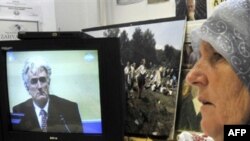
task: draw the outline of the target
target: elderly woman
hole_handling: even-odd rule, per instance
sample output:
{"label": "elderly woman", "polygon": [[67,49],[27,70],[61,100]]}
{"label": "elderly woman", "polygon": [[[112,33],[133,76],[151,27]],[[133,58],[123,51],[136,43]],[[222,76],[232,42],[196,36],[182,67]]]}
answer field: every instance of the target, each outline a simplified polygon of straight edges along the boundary
{"label": "elderly woman", "polygon": [[250,37],[249,33],[250,27],[250,0],[227,0],[219,5],[218,7],[207,21],[202,25],[200,29],[196,32],[200,41],[199,47],[200,57],[196,64],[191,70],[186,77],[187,82],[192,85],[197,87],[199,90],[199,100],[202,104],[201,111],[202,116],[201,127],[205,134],[212,137],[216,141],[224,141],[224,125],[229,124],[249,124],[250,118]]}

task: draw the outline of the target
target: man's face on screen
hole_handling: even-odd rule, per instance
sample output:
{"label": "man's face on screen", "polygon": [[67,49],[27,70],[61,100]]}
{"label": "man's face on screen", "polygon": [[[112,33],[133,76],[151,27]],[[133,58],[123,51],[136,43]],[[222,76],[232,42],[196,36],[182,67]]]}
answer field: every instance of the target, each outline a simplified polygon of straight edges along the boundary
{"label": "man's face on screen", "polygon": [[39,107],[43,108],[47,102],[48,101],[49,89],[49,80],[48,75],[44,67],[40,67],[35,69],[34,69],[28,72],[28,76],[29,80],[28,87],[29,94],[31,95],[33,100]]}

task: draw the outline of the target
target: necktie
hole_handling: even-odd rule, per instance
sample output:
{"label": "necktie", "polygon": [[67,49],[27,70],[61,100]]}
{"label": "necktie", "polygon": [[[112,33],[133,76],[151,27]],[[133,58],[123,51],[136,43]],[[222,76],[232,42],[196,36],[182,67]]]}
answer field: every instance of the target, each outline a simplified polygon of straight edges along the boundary
{"label": "necktie", "polygon": [[41,117],[42,121],[41,119],[42,123],[41,121],[41,126],[42,132],[47,132],[47,114],[45,110],[41,109],[40,113]]}

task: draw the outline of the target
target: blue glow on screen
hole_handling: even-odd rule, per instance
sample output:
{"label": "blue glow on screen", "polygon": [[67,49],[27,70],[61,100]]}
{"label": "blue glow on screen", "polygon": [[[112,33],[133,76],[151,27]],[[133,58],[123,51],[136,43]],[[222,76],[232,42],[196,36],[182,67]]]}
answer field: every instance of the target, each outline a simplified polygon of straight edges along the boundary
{"label": "blue glow on screen", "polygon": [[94,60],[95,58],[95,57],[92,53],[88,53],[84,56],[84,60],[90,62]]}
{"label": "blue glow on screen", "polygon": [[7,52],[7,60],[10,61],[15,61],[16,59],[15,54],[14,56],[13,52]]}
{"label": "blue glow on screen", "polygon": [[101,120],[93,120],[89,121],[84,121],[82,122],[84,129],[84,133],[98,133],[96,134],[100,133],[101,135],[102,131],[102,127]]}

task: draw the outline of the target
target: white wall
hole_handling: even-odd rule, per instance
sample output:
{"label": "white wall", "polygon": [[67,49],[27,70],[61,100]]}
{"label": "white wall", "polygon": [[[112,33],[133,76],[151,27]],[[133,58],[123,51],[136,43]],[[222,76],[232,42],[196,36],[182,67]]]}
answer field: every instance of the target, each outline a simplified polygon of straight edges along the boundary
{"label": "white wall", "polygon": [[138,3],[127,5],[117,5],[116,2],[118,0],[55,0],[55,10],[56,22],[57,30],[64,31],[79,31],[84,28],[95,27],[106,25],[122,23],[154,19],[170,17],[175,17],[175,0],[169,0],[165,2],[154,4],[148,4],[146,0],[142,0],[144,1]]}
{"label": "white wall", "polygon": [[174,17],[175,15],[175,0],[167,0],[169,1],[153,4],[149,4],[148,5],[147,0],[143,0],[143,1],[138,3],[127,5],[117,5],[116,0],[106,0],[107,4],[106,6],[107,12],[107,24],[112,24],[125,23],[129,22],[146,20],[162,18],[170,17]]}
{"label": "white wall", "polygon": [[40,0],[41,14],[40,20],[41,18],[40,25],[40,31],[56,31],[56,24],[55,13],[55,9],[54,0]]}
{"label": "white wall", "polygon": [[99,0],[55,0],[55,11],[57,27],[57,30],[64,31],[81,31],[81,29],[91,27],[100,26],[99,6]]}
{"label": "white wall", "polygon": [[[36,6],[34,11],[38,12],[39,16],[38,18],[40,26],[40,31],[80,31],[84,28],[95,27],[105,25],[130,22],[144,20],[154,19],[167,17],[171,17],[175,16],[175,0],[170,0],[166,2],[155,4],[147,4],[147,0],[143,0],[137,3],[128,5],[117,5],[116,2],[118,0],[35,0],[16,0],[19,2],[28,4],[32,3]],[[17,17],[6,17],[9,18],[15,19]],[[24,20],[33,20],[28,18],[29,19],[21,19]],[[15,20],[21,20],[20,16],[19,18]]]}

